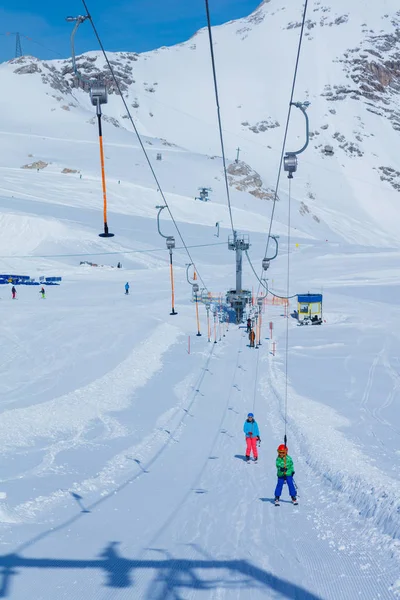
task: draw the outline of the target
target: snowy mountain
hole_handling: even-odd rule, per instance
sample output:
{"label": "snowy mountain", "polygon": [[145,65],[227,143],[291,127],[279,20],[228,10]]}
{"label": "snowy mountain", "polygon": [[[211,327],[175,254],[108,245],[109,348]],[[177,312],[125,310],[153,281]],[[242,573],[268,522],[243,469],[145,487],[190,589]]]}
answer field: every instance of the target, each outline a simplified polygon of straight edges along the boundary
{"label": "snowy mountain", "polygon": [[[397,166],[397,143],[400,127],[398,49],[400,16],[396,2],[377,3],[366,10],[363,2],[318,2],[309,7],[295,99],[310,101],[311,145],[301,159],[293,190],[303,216],[308,210],[320,221],[350,241],[397,246],[397,210],[400,176]],[[234,159],[239,145],[242,159],[258,172],[267,188],[274,187],[299,33],[301,12],[277,0],[264,3],[249,17],[215,28],[214,36],[223,120],[229,157]],[[141,134],[211,156],[220,154],[207,34],[202,30],[186,43],[140,55],[121,52],[109,56]],[[1,69],[14,105],[20,106],[16,128],[32,131],[33,111],[39,135],[49,134],[65,116],[60,111],[68,112],[68,129],[74,136],[95,127],[92,108],[72,74],[71,61],[38,61],[29,57],[12,61]],[[109,83],[112,79],[99,51],[79,57],[78,66],[86,77],[102,76]],[[110,83],[110,102],[104,110],[111,125],[131,131],[122,105]],[[302,116],[294,111],[287,150],[297,149],[304,139]],[[9,104],[3,97],[2,116],[10,124]],[[333,156],[325,155],[326,146],[332,146]],[[282,208],[277,219],[287,220]],[[37,120],[38,105],[44,122]],[[312,230],[320,239],[319,228],[313,226]],[[346,215],[346,220],[338,222],[338,215]],[[288,185],[282,180],[282,194]],[[212,185],[211,179],[202,184]]]}
{"label": "snowy mountain", "polygon": [[[265,600],[392,600],[400,597],[400,391],[399,330],[400,314],[397,143],[399,132],[399,10],[393,0],[372,4],[354,0],[310,3],[295,100],[310,100],[311,140],[293,180],[292,227],[288,240],[288,182],[282,177],[273,230],[279,236],[279,253],[268,271],[270,288],[280,295],[323,291],[323,325],[299,328],[292,312],[298,308],[295,296],[287,307],[270,295],[265,301],[257,351],[250,348],[244,327],[222,322],[220,304],[235,280],[235,260],[226,243],[230,225],[226,203],[207,36],[203,29],[186,43],[140,55],[125,52],[109,54],[152,163],[198,271],[200,285],[213,294],[211,316],[200,303],[198,321],[187,276],[188,256],[166,210],[161,215],[161,231],[177,238],[173,257],[176,315],[171,315],[170,262],[164,239],[158,235],[156,218],[160,195],[99,51],[79,57],[79,68],[88,78],[101,74],[110,84],[109,102],[104,108],[104,143],[111,240],[98,237],[103,227],[97,127],[88,95],[73,78],[71,61],[41,61],[29,56],[0,65],[3,93],[0,97],[0,271],[5,274],[63,277],[60,286],[47,286],[44,300],[35,286],[17,285],[17,300],[11,298],[11,284],[0,285],[1,324],[0,335],[0,597],[18,600],[106,599]],[[257,271],[264,253],[298,39],[301,6],[269,0],[248,17],[213,29],[235,227],[250,236],[250,255]],[[274,506],[276,450],[286,432],[300,505],[292,506],[285,485],[279,508]],[[244,419],[253,411],[260,429],[259,464],[245,464]],[[297,149],[304,140],[304,121],[294,109],[287,150]],[[258,283],[248,263],[244,261],[244,286],[257,292]],[[201,187],[211,187],[209,203],[197,200]]]}

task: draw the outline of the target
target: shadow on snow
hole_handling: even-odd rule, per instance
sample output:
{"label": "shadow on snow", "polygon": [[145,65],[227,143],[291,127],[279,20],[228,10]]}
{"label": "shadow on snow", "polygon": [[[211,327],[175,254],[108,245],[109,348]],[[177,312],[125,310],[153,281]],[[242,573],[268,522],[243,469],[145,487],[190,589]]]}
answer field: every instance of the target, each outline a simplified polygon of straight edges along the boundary
{"label": "shadow on snow", "polygon": [[181,559],[171,557],[164,549],[152,549],[164,554],[166,558],[154,560],[136,560],[123,557],[118,552],[118,542],[110,542],[97,558],[92,560],[48,558],[25,558],[17,553],[0,556],[1,577],[0,588],[0,598],[11,597],[12,578],[17,576],[23,569],[59,569],[81,570],[95,569],[102,570],[106,578],[105,586],[112,588],[126,588],[135,586],[135,577],[142,580],[145,571],[151,572],[145,599],[158,600],[179,599],[179,590],[183,591],[188,589],[207,590],[222,588],[226,589],[257,590],[266,592],[272,590],[280,594],[284,598],[296,600],[321,600],[321,598],[293,583],[277,577],[245,560]]}

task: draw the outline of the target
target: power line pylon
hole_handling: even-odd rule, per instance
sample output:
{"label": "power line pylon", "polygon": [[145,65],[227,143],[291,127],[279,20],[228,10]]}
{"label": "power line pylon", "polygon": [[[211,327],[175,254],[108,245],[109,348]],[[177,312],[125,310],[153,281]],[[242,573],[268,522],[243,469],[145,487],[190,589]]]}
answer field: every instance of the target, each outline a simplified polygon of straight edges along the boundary
{"label": "power line pylon", "polygon": [[22,55],[22,50],[20,33],[18,32],[7,32],[6,34],[7,36],[11,36],[11,35],[16,37],[15,56],[15,58],[21,57]]}
{"label": "power line pylon", "polygon": [[15,54],[15,58],[21,57],[22,55],[22,49],[20,37],[20,33],[18,32],[15,33],[16,37],[16,45]]}

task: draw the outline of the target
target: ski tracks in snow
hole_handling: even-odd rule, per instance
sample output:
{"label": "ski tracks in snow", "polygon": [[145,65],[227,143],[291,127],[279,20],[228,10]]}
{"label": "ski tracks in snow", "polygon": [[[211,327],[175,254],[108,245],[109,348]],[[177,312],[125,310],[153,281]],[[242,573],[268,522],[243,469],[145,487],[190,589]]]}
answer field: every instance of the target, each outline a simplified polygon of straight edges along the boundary
{"label": "ski tracks in snow", "polygon": [[[302,548],[301,557],[324,600],[350,597],[351,582],[357,582],[357,588],[366,599],[393,598],[393,578],[400,560],[396,539],[399,529],[399,508],[398,501],[400,494],[398,483],[381,473],[339,429],[348,425],[347,420],[333,410],[310,399],[303,398],[292,389],[289,381],[288,400],[288,434],[289,446],[294,447],[303,471],[301,488],[307,492],[304,502],[300,498],[300,504],[307,507],[307,517],[318,538],[328,545],[329,551],[318,543],[316,551],[308,538],[300,537],[297,544]],[[275,400],[270,407],[275,419],[283,418],[283,409],[285,385],[283,365],[278,358],[269,359],[269,376],[266,380]],[[362,403],[367,404],[375,370],[381,358],[382,351],[375,358],[369,370],[369,375]],[[308,470],[310,483],[305,481]],[[329,563],[329,573],[325,572]]]}
{"label": "ski tracks in snow", "polygon": [[[0,421],[0,439],[3,453],[10,453],[22,448],[34,447],[39,440],[48,440],[43,461],[30,474],[37,475],[52,467],[59,452],[88,444],[85,435],[95,422],[103,425],[103,440],[126,434],[126,429],[112,413],[124,410],[134,401],[134,392],[145,384],[162,366],[162,356],[177,340],[181,330],[168,324],[161,325],[122,362],[114,369],[102,377],[81,388],[56,399],[24,408],[8,410],[2,413]],[[15,509],[22,520],[31,519],[37,512],[48,508],[55,501],[69,493],[58,490],[48,497],[41,497],[21,504]],[[96,483],[102,483],[100,477]],[[93,481],[92,490],[96,488]]]}

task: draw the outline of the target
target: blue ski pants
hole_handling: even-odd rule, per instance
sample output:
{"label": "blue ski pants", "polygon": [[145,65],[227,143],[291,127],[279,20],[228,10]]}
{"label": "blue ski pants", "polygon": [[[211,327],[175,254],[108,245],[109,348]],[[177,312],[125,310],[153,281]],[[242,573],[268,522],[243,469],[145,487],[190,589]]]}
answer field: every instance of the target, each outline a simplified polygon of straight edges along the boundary
{"label": "blue ski pants", "polygon": [[[289,490],[290,496],[292,497],[296,497],[296,490],[293,481],[293,477],[291,476],[286,476],[286,480]],[[282,493],[282,491],[285,480],[284,478],[278,478],[277,485],[275,491],[275,497],[280,497]]]}

